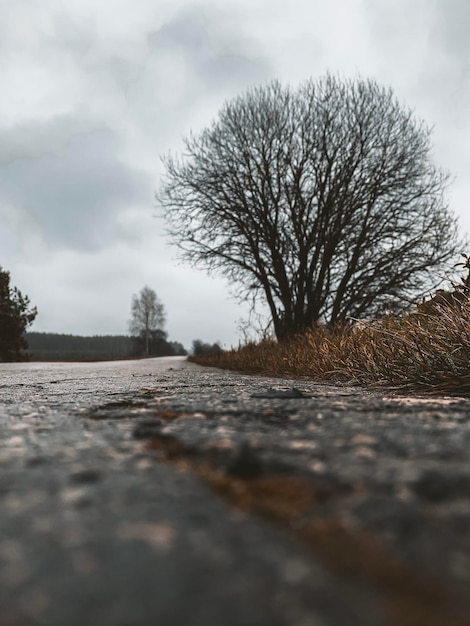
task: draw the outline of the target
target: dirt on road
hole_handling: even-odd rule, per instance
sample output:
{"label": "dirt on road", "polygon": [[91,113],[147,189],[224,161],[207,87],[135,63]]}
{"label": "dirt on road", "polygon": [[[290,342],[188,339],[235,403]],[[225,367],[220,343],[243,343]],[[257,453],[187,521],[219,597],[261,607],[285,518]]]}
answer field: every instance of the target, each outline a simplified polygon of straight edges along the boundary
{"label": "dirt on road", "polygon": [[354,387],[333,387],[310,382],[247,376],[201,368],[178,358],[87,364],[0,364],[0,625],[5,626],[146,625],[233,626],[407,626],[470,625],[470,399],[401,396]]}

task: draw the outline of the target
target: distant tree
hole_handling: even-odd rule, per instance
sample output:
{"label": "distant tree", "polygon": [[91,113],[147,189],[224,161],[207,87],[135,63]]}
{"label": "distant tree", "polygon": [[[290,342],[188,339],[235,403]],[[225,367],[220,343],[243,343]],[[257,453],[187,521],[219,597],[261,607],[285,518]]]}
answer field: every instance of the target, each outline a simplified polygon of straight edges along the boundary
{"label": "distant tree", "polygon": [[443,195],[449,176],[433,164],[429,128],[397,100],[392,91],[371,80],[344,80],[328,75],[317,82],[309,81],[294,90],[275,82],[249,92],[226,103],[211,126],[186,140],[184,157],[165,157],[166,177],[156,197],[165,211],[170,235],[188,262],[225,275],[238,289],[239,298],[262,299],[268,305],[277,339],[283,339],[312,327],[316,322],[339,323],[350,317],[361,318],[408,306],[435,283],[435,276],[444,271],[459,245],[456,221],[447,206]]}
{"label": "distant tree", "polygon": [[148,336],[142,334],[133,337],[134,349],[134,355],[137,356],[144,354],[148,356],[173,356],[174,354],[173,348],[167,340],[167,332],[160,330],[153,330],[148,333]]}
{"label": "distant tree", "polygon": [[166,339],[166,334],[163,330],[166,318],[164,306],[159,300],[154,290],[146,286],[141,289],[139,296],[134,295],[132,299],[131,312],[131,317],[129,323],[129,328],[132,335],[136,337],[140,337],[144,342],[145,355],[150,355],[151,340]]}
{"label": "distant tree", "polygon": [[30,308],[30,302],[28,297],[23,295],[16,287],[10,287],[10,273],[3,270],[0,266],[0,361],[21,361],[28,360],[28,354],[24,352],[28,347],[24,335],[26,329],[34,320],[37,314],[37,308]]}
{"label": "distant tree", "polygon": [[216,354],[221,353],[222,349],[219,343],[210,344],[203,341],[199,339],[195,339],[192,344],[192,351],[193,355],[200,356],[208,354]]}
{"label": "distant tree", "polygon": [[187,351],[183,345],[179,342],[175,341],[171,341],[170,344],[172,348],[174,357],[175,356],[185,356],[188,354]]}

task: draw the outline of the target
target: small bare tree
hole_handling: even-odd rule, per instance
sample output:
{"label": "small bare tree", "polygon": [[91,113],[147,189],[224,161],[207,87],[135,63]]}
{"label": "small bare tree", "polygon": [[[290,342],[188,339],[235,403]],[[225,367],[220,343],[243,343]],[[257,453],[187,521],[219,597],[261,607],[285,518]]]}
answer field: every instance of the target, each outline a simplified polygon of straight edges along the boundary
{"label": "small bare tree", "polygon": [[141,337],[145,343],[145,355],[149,355],[150,342],[152,335],[159,331],[164,335],[164,327],[166,319],[164,306],[159,300],[154,290],[147,286],[144,286],[138,296],[133,294],[131,309],[131,317],[129,323],[129,327],[130,331],[133,336]]}
{"label": "small bare tree", "polygon": [[404,306],[429,289],[437,273],[443,272],[459,247],[456,222],[442,196],[449,177],[431,162],[430,130],[396,99],[391,91],[370,80],[341,80],[329,75],[316,83],[309,81],[294,91],[275,82],[253,90],[225,104],[216,120],[200,134],[188,137],[184,158],[165,157],[167,175],[156,197],[165,210],[169,233],[189,262],[221,273],[238,286],[240,298],[262,298],[267,302],[278,340],[303,331],[319,321],[331,323],[378,314]]}

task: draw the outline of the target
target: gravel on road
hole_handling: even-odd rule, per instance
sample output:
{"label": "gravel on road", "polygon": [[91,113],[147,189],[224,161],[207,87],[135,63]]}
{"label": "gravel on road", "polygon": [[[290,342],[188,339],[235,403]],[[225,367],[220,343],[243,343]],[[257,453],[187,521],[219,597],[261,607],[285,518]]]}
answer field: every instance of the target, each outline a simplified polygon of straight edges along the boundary
{"label": "gravel on road", "polygon": [[405,396],[355,387],[336,387],[307,381],[248,376],[198,367],[179,357],[107,363],[0,364],[0,626],[179,626],[439,626],[462,626],[470,622],[470,398]]}

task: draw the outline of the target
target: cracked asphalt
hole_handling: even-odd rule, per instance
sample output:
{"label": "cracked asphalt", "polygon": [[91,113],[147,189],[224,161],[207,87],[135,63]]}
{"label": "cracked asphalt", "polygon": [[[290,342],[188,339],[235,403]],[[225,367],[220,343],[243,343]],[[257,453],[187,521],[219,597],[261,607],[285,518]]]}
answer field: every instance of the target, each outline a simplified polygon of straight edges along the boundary
{"label": "cracked asphalt", "polygon": [[198,367],[178,358],[89,364],[0,364],[0,625],[5,626],[145,626],[149,625],[232,626],[470,625],[470,399],[395,395],[353,387],[333,387],[306,381],[247,376]]}

